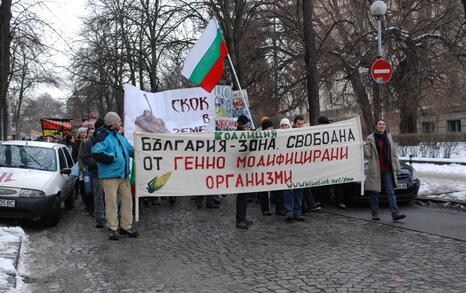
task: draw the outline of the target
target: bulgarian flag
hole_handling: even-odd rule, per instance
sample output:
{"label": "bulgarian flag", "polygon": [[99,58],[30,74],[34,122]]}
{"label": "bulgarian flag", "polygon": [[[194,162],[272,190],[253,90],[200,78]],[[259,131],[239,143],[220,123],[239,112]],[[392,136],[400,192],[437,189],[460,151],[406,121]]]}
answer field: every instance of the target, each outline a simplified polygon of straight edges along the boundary
{"label": "bulgarian flag", "polygon": [[200,39],[196,43],[189,53],[184,63],[182,74],[184,76],[197,85],[209,92],[216,86],[222,77],[224,66],[224,59],[228,54],[227,46],[221,31],[217,24],[216,18],[212,18],[209,22]]}

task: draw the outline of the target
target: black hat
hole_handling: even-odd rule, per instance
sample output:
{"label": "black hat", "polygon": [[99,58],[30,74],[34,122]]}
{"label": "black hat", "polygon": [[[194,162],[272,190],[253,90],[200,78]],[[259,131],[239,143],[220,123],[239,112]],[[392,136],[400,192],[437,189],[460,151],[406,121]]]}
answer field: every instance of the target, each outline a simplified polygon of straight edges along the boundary
{"label": "black hat", "polygon": [[242,126],[246,126],[244,125],[250,124],[250,121],[248,117],[244,115],[240,115],[242,116],[238,117],[237,121],[237,125],[241,127]]}
{"label": "black hat", "polygon": [[268,119],[264,119],[262,122],[261,127],[262,130],[264,130],[270,127],[273,127],[273,123],[272,120]]}
{"label": "black hat", "polygon": [[318,123],[321,124],[329,124],[333,122],[334,121],[327,118],[329,117],[325,116],[320,116],[318,119]]}

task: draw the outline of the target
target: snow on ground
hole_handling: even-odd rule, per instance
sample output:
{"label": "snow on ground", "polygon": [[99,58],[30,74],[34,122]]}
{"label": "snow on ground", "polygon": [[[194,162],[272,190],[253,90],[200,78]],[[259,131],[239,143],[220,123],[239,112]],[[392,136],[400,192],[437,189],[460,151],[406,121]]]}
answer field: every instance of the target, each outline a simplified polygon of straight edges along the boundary
{"label": "snow on ground", "polygon": [[460,142],[456,147],[454,152],[451,157],[453,159],[459,159],[465,161],[466,161],[466,142]]}
{"label": "snow on ground", "polygon": [[[412,164],[416,171],[417,176],[421,182],[419,193],[420,198],[427,198],[448,200],[464,202],[466,203],[466,165],[456,164],[454,162],[462,163],[466,163],[466,142],[459,142],[455,148],[450,159],[414,157],[413,162],[417,159],[427,163],[414,163]],[[401,157],[400,160],[409,161],[409,157]],[[443,163],[443,165],[435,164],[436,163]]]}
{"label": "snow on ground", "polygon": [[16,256],[18,243],[22,241],[24,242],[27,237],[24,232],[20,227],[0,227],[0,245],[1,249],[0,254],[0,288],[6,288],[8,285],[8,276],[17,276],[16,283],[17,281],[17,287],[13,292],[18,292],[23,284],[21,279],[15,267],[14,260],[12,257]]}
{"label": "snow on ground", "polygon": [[443,199],[447,200],[466,201],[466,166],[457,164],[441,165],[418,163],[412,163],[417,175],[421,182],[421,187],[419,191],[419,197]]}

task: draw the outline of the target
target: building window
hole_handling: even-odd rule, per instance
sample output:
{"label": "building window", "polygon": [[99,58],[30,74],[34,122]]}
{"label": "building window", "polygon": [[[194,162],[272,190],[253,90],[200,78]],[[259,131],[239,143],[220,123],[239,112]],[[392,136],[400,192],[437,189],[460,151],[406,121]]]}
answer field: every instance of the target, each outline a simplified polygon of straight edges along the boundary
{"label": "building window", "polygon": [[461,132],[461,120],[449,120],[447,121],[448,125],[448,132]]}
{"label": "building window", "polygon": [[422,125],[422,132],[425,133],[433,133],[434,131],[434,123],[432,122],[423,122]]}

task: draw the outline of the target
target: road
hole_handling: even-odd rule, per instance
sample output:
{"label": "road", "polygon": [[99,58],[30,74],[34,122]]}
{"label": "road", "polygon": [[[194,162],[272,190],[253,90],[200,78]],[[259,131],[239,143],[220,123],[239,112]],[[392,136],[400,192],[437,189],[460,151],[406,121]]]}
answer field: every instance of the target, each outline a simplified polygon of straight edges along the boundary
{"label": "road", "polygon": [[[463,233],[441,231],[441,227],[432,229],[428,219],[443,218],[444,230],[459,231],[458,221],[465,217],[452,212],[412,206],[403,209],[408,215],[407,223],[394,226],[388,223],[387,214],[383,214],[383,224],[367,221],[368,211],[357,210],[340,212],[326,207],[327,212],[311,213],[306,222],[286,224],[283,217],[261,215],[257,204],[249,204],[248,214],[256,223],[248,230],[234,229],[234,196],[228,196],[218,210],[197,209],[189,199],[183,197],[172,208],[164,201],[160,207],[142,207],[141,220],[137,225],[141,235],[136,239],[123,238],[115,242],[107,241],[107,231],[94,228],[94,219],[84,213],[81,204],[74,210],[64,213],[63,221],[55,228],[43,229],[25,228],[30,240],[22,260],[26,269],[26,287],[35,292],[446,292],[463,292],[466,287],[466,244]],[[421,225],[420,214],[424,214],[425,224]],[[421,232],[411,230],[422,225]],[[450,226],[448,218],[453,219]]]}
{"label": "road", "polygon": [[[406,220],[394,223],[391,219],[391,214],[389,208],[387,207],[381,209],[381,220],[380,224],[387,225],[398,228],[407,229],[456,239],[466,241],[466,212],[442,208],[420,206],[415,204],[400,205],[400,210],[407,216]],[[332,206],[326,206],[324,212],[366,220],[370,220],[370,213],[368,208],[360,207],[353,207],[344,210],[336,208]]]}

